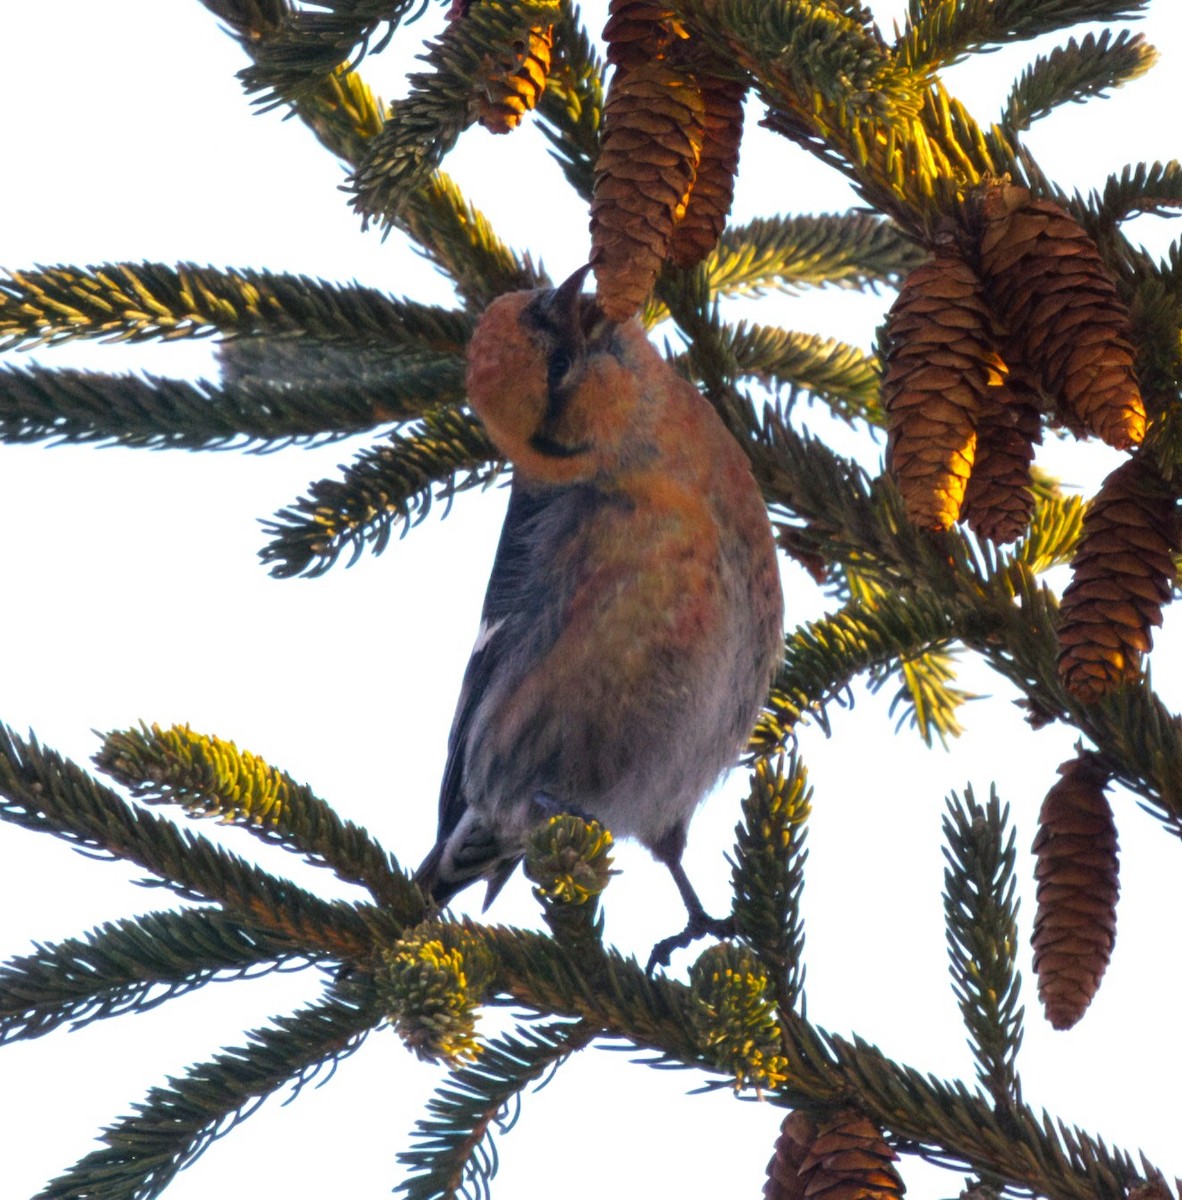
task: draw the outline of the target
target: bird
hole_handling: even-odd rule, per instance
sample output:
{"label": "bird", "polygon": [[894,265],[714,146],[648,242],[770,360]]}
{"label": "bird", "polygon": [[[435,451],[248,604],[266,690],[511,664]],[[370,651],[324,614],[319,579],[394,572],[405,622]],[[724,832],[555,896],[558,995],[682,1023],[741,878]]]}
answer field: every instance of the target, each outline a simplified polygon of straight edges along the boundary
{"label": "bird", "polygon": [[680,376],[651,343],[637,318],[614,324],[582,289],[589,266],[583,266],[558,287],[502,294],[484,311],[469,342],[466,376],[468,402],[513,470],[508,505],[486,592],[478,635],[462,682],[440,792],[437,840],[414,876],[425,894],[440,907],[471,882],[487,880],[486,910],[521,859],[532,829],[565,812],[597,820],[616,836],[636,839],[668,868],[688,912],[686,929],[653,951],[666,964],[672,949],[730,926],[707,915],[681,864],[688,826],[702,799],[744,748],[783,652],[783,597],[771,524],[746,454],[698,388]]}

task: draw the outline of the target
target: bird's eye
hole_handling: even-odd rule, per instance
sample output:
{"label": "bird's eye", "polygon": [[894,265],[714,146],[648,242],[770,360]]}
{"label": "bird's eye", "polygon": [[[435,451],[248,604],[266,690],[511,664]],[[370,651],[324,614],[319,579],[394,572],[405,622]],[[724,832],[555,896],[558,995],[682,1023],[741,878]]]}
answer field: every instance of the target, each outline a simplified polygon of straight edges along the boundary
{"label": "bird's eye", "polygon": [[560,347],[554,351],[550,357],[548,365],[548,387],[552,390],[556,389],[563,381],[573,364],[573,359],[568,350]]}

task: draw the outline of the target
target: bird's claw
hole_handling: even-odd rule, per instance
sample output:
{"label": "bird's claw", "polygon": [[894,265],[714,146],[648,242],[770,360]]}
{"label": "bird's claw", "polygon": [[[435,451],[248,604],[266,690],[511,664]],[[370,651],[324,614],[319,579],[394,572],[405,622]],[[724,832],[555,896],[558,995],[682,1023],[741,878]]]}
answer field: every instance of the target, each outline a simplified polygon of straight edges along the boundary
{"label": "bird's claw", "polygon": [[714,918],[702,913],[690,918],[684,930],[659,941],[652,949],[646,967],[646,974],[651,976],[657,966],[667,967],[675,950],[687,948],[691,943],[705,936],[713,936],[719,939],[731,938],[735,932],[734,918]]}

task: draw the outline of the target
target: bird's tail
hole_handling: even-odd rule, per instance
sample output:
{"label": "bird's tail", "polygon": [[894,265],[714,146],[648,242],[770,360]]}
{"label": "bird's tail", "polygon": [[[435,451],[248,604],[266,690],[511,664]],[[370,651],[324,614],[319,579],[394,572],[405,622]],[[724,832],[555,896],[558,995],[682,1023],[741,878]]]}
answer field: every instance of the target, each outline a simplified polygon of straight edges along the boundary
{"label": "bird's tail", "polygon": [[487,909],[503,887],[522,858],[520,851],[507,849],[482,823],[461,820],[460,825],[448,835],[439,839],[415,872],[414,881],[436,905],[442,907],[467,886],[481,879],[487,880],[488,885],[483,908]]}

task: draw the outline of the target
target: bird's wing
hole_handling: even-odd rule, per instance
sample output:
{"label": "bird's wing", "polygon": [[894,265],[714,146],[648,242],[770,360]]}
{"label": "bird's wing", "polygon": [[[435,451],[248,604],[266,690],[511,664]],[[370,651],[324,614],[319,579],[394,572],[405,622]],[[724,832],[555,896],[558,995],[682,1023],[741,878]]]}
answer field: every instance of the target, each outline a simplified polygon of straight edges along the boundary
{"label": "bird's wing", "polygon": [[560,632],[566,597],[548,576],[545,565],[579,523],[594,498],[586,486],[530,488],[520,486],[514,482],[484,601],[480,630],[464,678],[449,738],[448,757],[440,792],[438,839],[441,844],[455,830],[468,804],[463,792],[466,750],[475,735],[474,717],[491,683],[504,683],[506,675],[521,676],[551,648]]}

